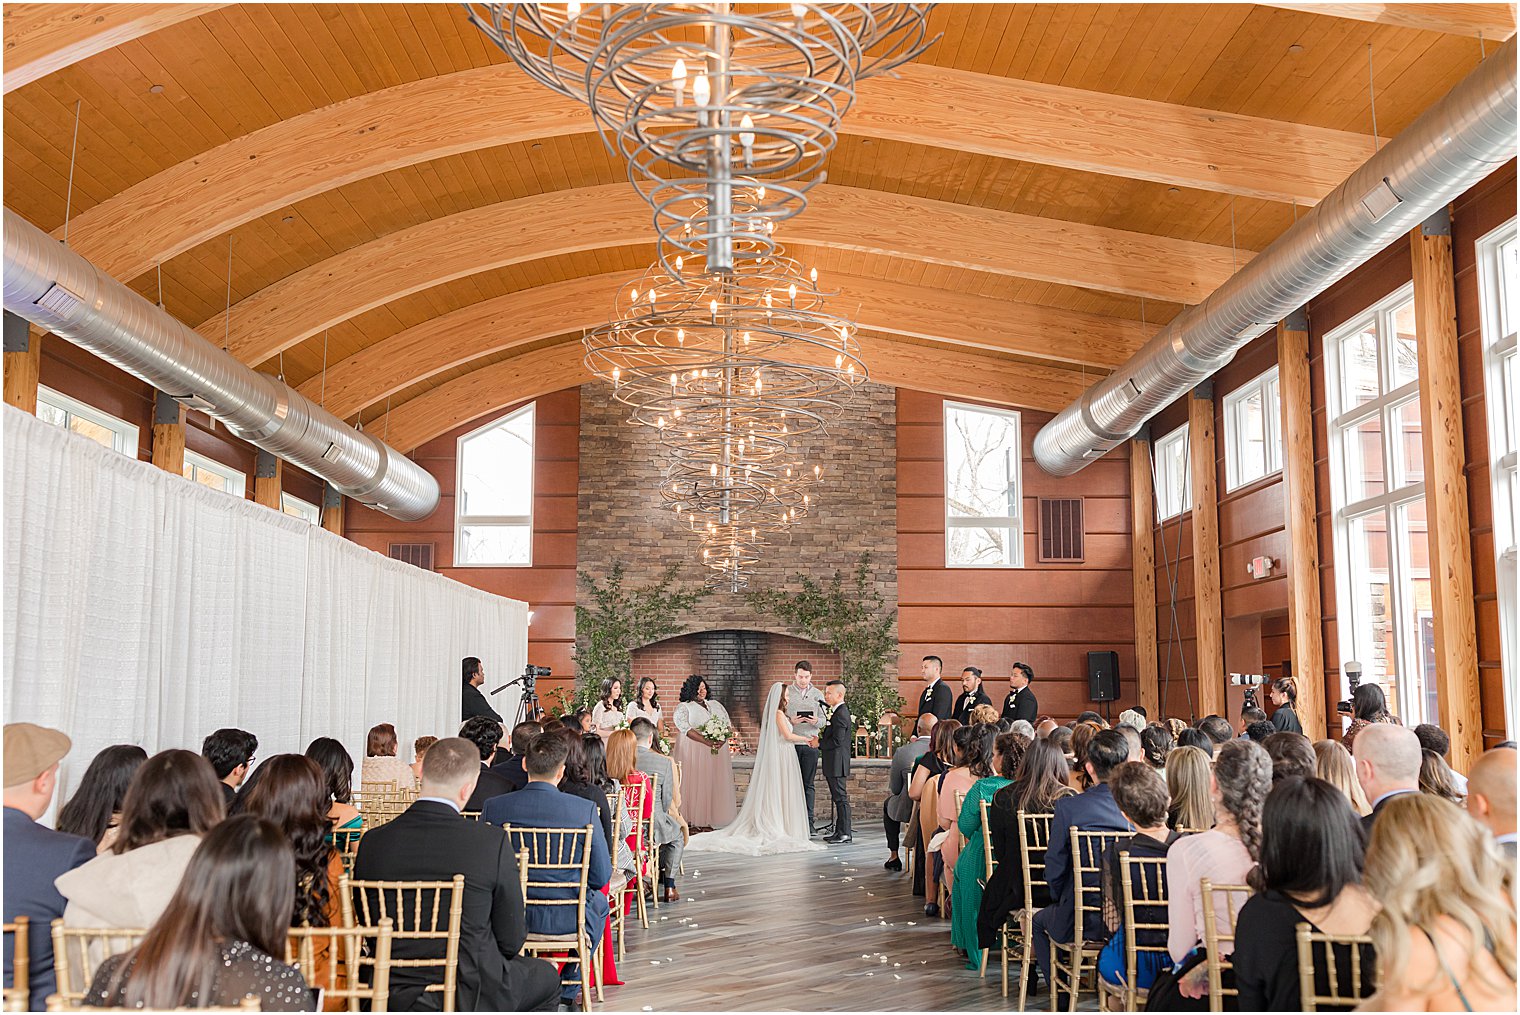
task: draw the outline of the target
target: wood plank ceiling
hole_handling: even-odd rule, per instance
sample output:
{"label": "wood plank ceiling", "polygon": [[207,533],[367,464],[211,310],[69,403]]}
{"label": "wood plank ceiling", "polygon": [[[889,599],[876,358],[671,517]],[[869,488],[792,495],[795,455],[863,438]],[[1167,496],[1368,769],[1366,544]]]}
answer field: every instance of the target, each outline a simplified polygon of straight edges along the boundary
{"label": "wood plank ceiling", "polygon": [[[41,227],[62,235],[76,101],[82,103],[69,242],[152,300],[161,297],[170,312],[250,361],[387,434],[403,449],[551,384],[579,383],[578,331],[605,315],[616,280],[653,259],[647,222],[583,112],[528,82],[469,24],[458,4],[5,5],[4,202]],[[1053,410],[1268,243],[1373,150],[1373,102],[1379,137],[1395,135],[1513,31],[1513,9],[1501,4],[1423,5],[1409,17],[1376,16],[1387,5],[1083,4],[941,4],[931,18],[942,40],[898,79],[867,82],[810,212],[784,227],[783,239],[855,303],[881,380],[915,379],[945,393]]]}

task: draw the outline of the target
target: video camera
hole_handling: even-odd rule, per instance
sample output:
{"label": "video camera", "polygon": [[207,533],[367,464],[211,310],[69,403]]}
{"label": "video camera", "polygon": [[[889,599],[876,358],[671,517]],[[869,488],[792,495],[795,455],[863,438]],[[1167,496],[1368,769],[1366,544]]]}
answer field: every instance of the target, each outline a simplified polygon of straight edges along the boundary
{"label": "video camera", "polygon": [[1265,685],[1269,678],[1261,674],[1247,674],[1231,673],[1229,677],[1230,685],[1235,686],[1242,686],[1246,688],[1244,695],[1244,706],[1250,708],[1261,708],[1256,696],[1255,688]]}
{"label": "video camera", "polygon": [[[1353,697],[1361,680],[1362,666],[1358,661],[1349,661],[1342,667],[1349,684],[1351,694]],[[1353,706],[1352,701],[1349,696],[1347,700],[1337,701],[1336,709],[1339,714],[1348,715],[1353,715]]]}

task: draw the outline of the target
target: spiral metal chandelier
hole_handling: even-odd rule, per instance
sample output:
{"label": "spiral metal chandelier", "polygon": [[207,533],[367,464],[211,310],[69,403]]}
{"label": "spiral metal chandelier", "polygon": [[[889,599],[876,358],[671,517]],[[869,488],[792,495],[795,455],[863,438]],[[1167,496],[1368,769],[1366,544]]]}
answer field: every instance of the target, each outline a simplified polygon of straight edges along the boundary
{"label": "spiral metal chandelier", "polygon": [[610,322],[585,335],[586,364],[630,410],[630,422],[656,429],[667,460],[660,496],[699,538],[710,583],[737,591],[768,540],[785,532],[816,505],[821,466],[803,461],[799,441],[823,433],[842,412],[840,398],[869,379],[853,321],[828,311],[817,274],[786,254],[775,238],[777,224],[804,210],[861,80],[911,60],[931,44],[925,19],[933,4],[889,3],[749,4],[710,3],[548,4],[466,4],[472,21],[533,79],[588,106],[607,147],[626,161],[630,182],[651,208],[659,260],[617,293]]}

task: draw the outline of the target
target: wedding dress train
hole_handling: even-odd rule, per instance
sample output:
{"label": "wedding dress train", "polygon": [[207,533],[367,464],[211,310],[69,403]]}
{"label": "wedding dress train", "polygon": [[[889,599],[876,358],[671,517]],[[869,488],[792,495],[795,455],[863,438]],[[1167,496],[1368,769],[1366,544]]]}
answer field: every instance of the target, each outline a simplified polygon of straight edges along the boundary
{"label": "wedding dress train", "polygon": [[749,786],[737,818],[724,829],[692,836],[686,845],[686,852],[724,852],[755,856],[823,850],[825,845],[810,841],[810,821],[806,809],[799,761],[795,750],[778,725],[777,715],[783,685],[778,683],[769,691],[762,717],[762,732]]}

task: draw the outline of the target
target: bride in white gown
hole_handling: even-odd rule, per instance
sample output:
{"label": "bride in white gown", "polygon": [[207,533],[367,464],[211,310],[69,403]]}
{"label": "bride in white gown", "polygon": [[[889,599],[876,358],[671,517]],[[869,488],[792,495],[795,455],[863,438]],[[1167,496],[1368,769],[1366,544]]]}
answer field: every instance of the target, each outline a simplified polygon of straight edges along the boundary
{"label": "bride in white gown", "polygon": [[750,783],[741,808],[735,820],[724,829],[692,836],[686,846],[686,852],[716,851],[756,856],[782,853],[823,850],[824,845],[810,841],[810,821],[806,811],[799,760],[792,744],[808,742],[806,738],[794,734],[785,710],[786,686],[778,682],[769,692],[762,715],[762,729]]}

